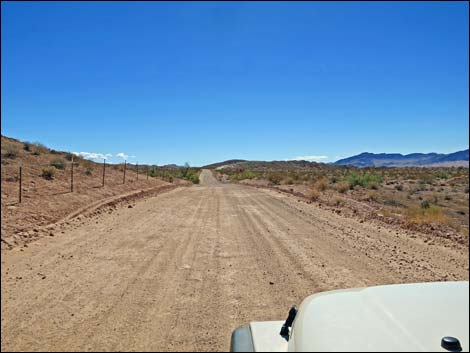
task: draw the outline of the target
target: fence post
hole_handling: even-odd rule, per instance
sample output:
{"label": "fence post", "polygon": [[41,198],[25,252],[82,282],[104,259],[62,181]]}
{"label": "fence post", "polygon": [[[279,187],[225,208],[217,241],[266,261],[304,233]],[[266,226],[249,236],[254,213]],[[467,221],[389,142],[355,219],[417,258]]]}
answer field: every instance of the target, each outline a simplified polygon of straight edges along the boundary
{"label": "fence post", "polygon": [[123,184],[125,184],[126,169],[126,160],[124,163],[124,169],[123,180]]}
{"label": "fence post", "polygon": [[146,172],[147,176],[146,178],[148,181],[149,175],[149,169],[147,164],[146,168]]}
{"label": "fence post", "polygon": [[22,201],[22,166],[20,163],[19,170],[19,203],[23,202]]}
{"label": "fence post", "polygon": [[74,162],[73,157],[72,155],[71,166],[71,192],[73,192],[73,183],[74,179],[73,178],[73,172]]}
{"label": "fence post", "polygon": [[139,170],[138,168],[139,166],[137,161],[136,165],[136,169],[137,175],[136,180],[138,180]]}
{"label": "fence post", "polygon": [[103,188],[105,184],[105,173],[106,159],[103,159],[103,168],[102,183]]}

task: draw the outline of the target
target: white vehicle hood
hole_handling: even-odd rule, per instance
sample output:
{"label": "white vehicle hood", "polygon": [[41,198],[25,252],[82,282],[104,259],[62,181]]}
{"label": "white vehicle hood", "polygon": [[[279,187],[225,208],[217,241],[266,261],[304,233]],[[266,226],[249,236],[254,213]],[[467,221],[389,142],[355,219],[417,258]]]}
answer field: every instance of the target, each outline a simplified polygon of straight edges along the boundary
{"label": "white vehicle hood", "polygon": [[310,296],[301,305],[293,326],[291,339],[288,344],[288,351],[447,351],[440,347],[443,336],[452,336],[458,338],[464,351],[469,351],[469,282],[441,282],[432,283],[408,284],[381,286],[358,289],[325,292]]}

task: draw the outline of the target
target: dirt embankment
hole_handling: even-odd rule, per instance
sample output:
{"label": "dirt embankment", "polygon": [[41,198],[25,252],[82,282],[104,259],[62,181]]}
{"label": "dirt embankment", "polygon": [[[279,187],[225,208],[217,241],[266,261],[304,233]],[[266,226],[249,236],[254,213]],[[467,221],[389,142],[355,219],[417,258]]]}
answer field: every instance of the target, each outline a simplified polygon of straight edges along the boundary
{"label": "dirt embankment", "polygon": [[228,350],[231,330],[252,320],[284,319],[291,305],[300,303],[307,295],[325,290],[383,284],[443,280],[469,280],[468,249],[454,248],[451,243],[430,245],[421,236],[349,218],[275,191],[219,183],[205,171],[201,174],[201,185],[173,190],[151,198],[143,199],[128,207],[118,207],[111,212],[104,212],[88,219],[76,220],[58,236],[39,239],[21,252],[17,249],[4,252],[2,257],[1,316],[1,350],[126,350],[205,351]]}
{"label": "dirt embankment", "polygon": [[[52,235],[59,231],[58,225],[74,217],[95,212],[105,206],[111,206],[119,202],[153,195],[180,185],[188,185],[188,182],[175,179],[172,184],[157,178],[147,177],[147,166],[127,165],[124,179],[124,165],[104,165],[104,187],[103,183],[103,163],[97,163],[74,156],[73,185],[73,193],[71,189],[72,173],[72,154],[55,151],[39,145],[28,144],[2,136],[1,141],[2,153],[1,168],[1,249],[8,249],[23,246],[41,237]],[[22,202],[19,203],[19,166],[22,166]],[[54,175],[49,179],[42,176],[43,169],[51,169]]]}

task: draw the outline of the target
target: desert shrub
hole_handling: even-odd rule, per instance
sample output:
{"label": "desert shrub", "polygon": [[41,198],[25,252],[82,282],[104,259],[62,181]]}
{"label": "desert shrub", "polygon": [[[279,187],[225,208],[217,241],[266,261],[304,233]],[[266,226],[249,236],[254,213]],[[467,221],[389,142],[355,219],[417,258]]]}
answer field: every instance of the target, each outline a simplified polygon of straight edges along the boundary
{"label": "desert shrub", "polygon": [[434,179],[432,174],[431,176],[430,174],[428,175],[426,175],[422,176],[421,181],[420,179],[420,184],[432,184]]}
{"label": "desert shrub", "polygon": [[65,158],[67,161],[72,161],[73,158],[77,158],[76,157],[74,154],[70,153],[66,153]]}
{"label": "desert shrub", "polygon": [[257,175],[254,173],[253,172],[244,170],[245,171],[235,173],[230,176],[230,179],[233,181],[238,181],[246,179],[252,179],[256,178]]}
{"label": "desert shrub", "polygon": [[403,185],[399,184],[395,186],[395,189],[398,191],[403,191]]}
{"label": "desert shrub", "polygon": [[429,201],[427,200],[423,200],[420,204],[421,209],[426,209],[430,208],[431,205]]}
{"label": "desert shrub", "polygon": [[52,166],[50,166],[42,169],[42,171],[41,175],[44,179],[48,180],[52,180],[54,177],[56,172],[56,168]]}
{"label": "desert shrub", "polygon": [[320,195],[320,194],[315,188],[311,188],[307,193],[306,196],[309,200],[313,201],[317,201],[319,199]]}
{"label": "desert shrub", "polygon": [[347,183],[343,182],[336,184],[336,190],[340,193],[344,193],[349,189],[349,185]]}
{"label": "desert shrub", "polygon": [[282,179],[282,177],[278,174],[271,174],[268,176],[268,180],[272,183],[276,185],[279,185]]}
{"label": "desert shrub", "polygon": [[373,201],[377,201],[377,192],[373,191],[369,191],[371,192],[367,192],[365,196],[363,198],[364,201],[368,201],[372,202]]}
{"label": "desert shrub", "polygon": [[10,144],[5,147],[5,151],[3,155],[5,158],[14,159],[18,156],[19,152],[19,148],[15,145],[10,145]]}
{"label": "desert shrub", "polygon": [[452,198],[452,197],[448,194],[447,193],[444,197],[444,199],[448,201],[453,199]]}
{"label": "desert shrub", "polygon": [[63,159],[61,158],[55,158],[50,162],[50,166],[54,167],[61,170],[65,169],[65,163]]}
{"label": "desert shrub", "polygon": [[[19,176],[18,175],[14,175],[12,176],[8,176],[4,178],[5,181],[10,182],[17,182],[19,180]],[[3,177],[2,178],[3,180]]]}
{"label": "desert shrub", "polygon": [[435,174],[434,173],[434,177],[440,179],[447,179],[449,178],[449,174],[445,172],[439,172]]}
{"label": "desert shrub", "polygon": [[86,168],[85,166],[85,174],[89,176],[93,175],[92,174],[93,168],[91,166],[87,166]]}
{"label": "desert shrub", "polygon": [[192,174],[188,174],[185,179],[192,182],[194,184],[199,184],[200,180],[199,181],[199,176],[195,173],[190,173]]}
{"label": "desert shrub", "polygon": [[[188,163],[185,163],[185,167],[173,172],[172,177],[180,177],[193,183],[194,184],[199,184],[199,170],[196,168],[191,168]],[[170,171],[167,171],[167,174],[170,174]]]}
{"label": "desert shrub", "polygon": [[383,199],[383,204],[388,205],[386,206],[398,207],[402,207],[403,205],[400,201],[394,198],[390,197]]}
{"label": "desert shrub", "polygon": [[284,181],[283,179],[281,183],[284,185],[291,185],[295,182],[294,181],[292,177],[288,177],[284,179]]}
{"label": "desert shrub", "polygon": [[336,206],[339,206],[344,204],[344,198],[337,196],[336,198],[335,196],[334,202]]}
{"label": "desert shrub", "polygon": [[426,186],[425,183],[421,182],[418,184],[418,188],[417,186],[416,191],[424,191],[426,190]]}
{"label": "desert shrub", "polygon": [[323,178],[317,181],[316,181],[314,185],[315,189],[321,192],[325,191],[327,189],[328,185],[328,183],[326,179]]}
{"label": "desert shrub", "polygon": [[407,209],[405,214],[406,218],[409,223],[420,224],[429,224],[433,223],[440,224],[450,225],[451,223],[447,216],[443,212],[441,208],[435,205],[431,205],[427,208],[413,206]]}
{"label": "desert shrub", "polygon": [[358,186],[362,187],[367,188],[377,189],[379,185],[383,183],[383,179],[384,178],[379,175],[371,173],[367,173],[360,175],[361,174],[352,173],[346,177],[346,181],[347,181],[351,190]]}
{"label": "desert shrub", "polygon": [[28,142],[24,142],[23,145],[23,149],[28,152],[32,151],[31,150],[31,144]]}
{"label": "desert shrub", "polygon": [[41,143],[37,142],[32,143],[33,147],[34,145],[33,155],[39,155],[43,153],[47,153],[49,150],[46,146]]}

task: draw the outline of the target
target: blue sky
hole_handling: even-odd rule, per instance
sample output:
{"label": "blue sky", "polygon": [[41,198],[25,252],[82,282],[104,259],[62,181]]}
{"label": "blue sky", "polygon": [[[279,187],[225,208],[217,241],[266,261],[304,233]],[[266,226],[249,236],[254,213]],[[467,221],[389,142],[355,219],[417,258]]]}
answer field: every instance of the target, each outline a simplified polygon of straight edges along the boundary
{"label": "blue sky", "polygon": [[327,157],[319,160],[328,162],[362,152],[451,152],[468,148],[469,130],[469,61],[468,2],[392,3],[208,2],[196,3],[101,2],[64,3],[2,2],[2,33],[1,96],[2,134],[23,140],[39,141],[55,149],[112,155],[110,162],[118,161],[117,153],[125,153],[131,162],[164,164],[171,163],[198,165],[233,158],[260,160],[282,160],[304,156]]}

